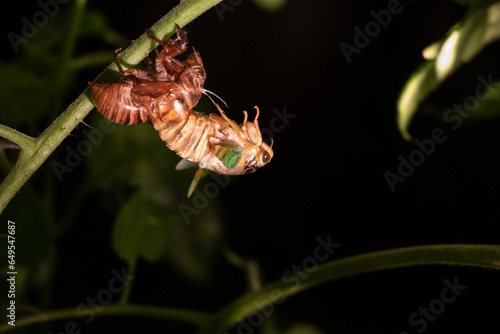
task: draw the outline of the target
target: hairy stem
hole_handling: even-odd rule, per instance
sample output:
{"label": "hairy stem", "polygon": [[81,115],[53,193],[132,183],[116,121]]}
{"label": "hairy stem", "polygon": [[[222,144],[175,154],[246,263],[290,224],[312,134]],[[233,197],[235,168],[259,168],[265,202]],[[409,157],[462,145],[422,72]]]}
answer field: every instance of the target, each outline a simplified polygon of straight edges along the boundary
{"label": "hairy stem", "polygon": [[[20,145],[23,149],[16,164],[4,180],[0,186],[0,214],[19,190],[50,155],[93,108],[88,89],[86,89],[39,137],[33,139],[5,126],[0,126],[0,135]],[[222,0],[183,0],[167,14],[154,24],[151,30],[157,37],[164,39],[175,32],[175,23],[182,27]],[[128,48],[124,52],[121,60],[131,65],[136,65],[154,49],[155,45],[143,34]],[[116,66],[113,62],[105,71],[116,71]]]}

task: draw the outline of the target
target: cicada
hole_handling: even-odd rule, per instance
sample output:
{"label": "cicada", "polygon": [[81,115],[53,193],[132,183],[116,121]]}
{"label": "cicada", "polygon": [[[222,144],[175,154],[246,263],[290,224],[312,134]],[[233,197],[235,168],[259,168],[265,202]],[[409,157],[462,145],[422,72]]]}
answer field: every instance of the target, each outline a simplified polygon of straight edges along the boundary
{"label": "cicada", "polygon": [[269,162],[274,154],[271,146],[264,142],[258,124],[259,108],[255,106],[256,114],[253,122],[248,121],[248,113],[244,111],[244,122],[240,125],[228,118],[218,104],[215,104],[220,114],[205,114],[193,110],[203,93],[210,92],[203,88],[206,78],[206,74],[199,52],[193,51],[184,61],[174,58],[187,50],[187,35],[184,30],[178,29],[175,37],[164,42],[154,37],[147,31],[148,38],[159,44],[161,48],[156,54],[154,63],[150,61],[150,68],[146,70],[130,69],[124,70],[120,63],[118,51],[115,55],[115,61],[123,77],[116,83],[90,83],[91,93],[98,111],[111,121],[119,124],[132,125],[146,122],[152,124],[168,147],[184,159],[176,166],[176,170],[194,166],[198,169],[188,191],[188,198],[192,194],[201,178],[209,171],[227,175],[240,175],[254,172]]}

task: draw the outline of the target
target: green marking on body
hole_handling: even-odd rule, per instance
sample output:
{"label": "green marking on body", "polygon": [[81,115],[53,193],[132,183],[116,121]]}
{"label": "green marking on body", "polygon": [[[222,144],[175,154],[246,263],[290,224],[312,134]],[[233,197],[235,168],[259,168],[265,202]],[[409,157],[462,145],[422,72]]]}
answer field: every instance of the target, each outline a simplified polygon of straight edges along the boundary
{"label": "green marking on body", "polygon": [[223,162],[224,166],[230,169],[234,168],[238,163],[241,158],[242,154],[242,152],[240,149],[236,149],[230,146],[226,146],[222,148],[217,152],[217,157]]}

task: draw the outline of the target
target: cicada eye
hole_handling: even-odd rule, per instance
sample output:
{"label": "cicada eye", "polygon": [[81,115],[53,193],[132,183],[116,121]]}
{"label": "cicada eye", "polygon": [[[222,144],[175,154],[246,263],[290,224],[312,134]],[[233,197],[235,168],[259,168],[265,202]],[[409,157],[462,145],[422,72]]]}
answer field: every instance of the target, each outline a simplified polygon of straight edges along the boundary
{"label": "cicada eye", "polygon": [[271,158],[271,155],[268,153],[270,152],[264,151],[262,156],[262,160],[264,164],[265,164],[269,162]]}
{"label": "cicada eye", "polygon": [[193,71],[194,71],[196,76],[201,77],[205,77],[206,74],[204,68],[200,66],[195,66],[194,68],[193,66]]}

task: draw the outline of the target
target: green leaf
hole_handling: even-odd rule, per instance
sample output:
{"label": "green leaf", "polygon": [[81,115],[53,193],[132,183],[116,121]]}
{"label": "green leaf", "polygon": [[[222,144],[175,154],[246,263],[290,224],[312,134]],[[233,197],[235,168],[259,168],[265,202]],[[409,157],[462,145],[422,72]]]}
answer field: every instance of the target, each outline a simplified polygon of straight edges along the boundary
{"label": "green leaf", "polygon": [[164,258],[169,265],[181,275],[194,282],[201,283],[206,281],[210,278],[215,257],[220,229],[218,221],[212,211],[208,207],[204,213],[202,224],[186,224],[182,219],[179,212],[174,212],[167,207],[159,204],[145,197],[143,193],[138,191],[129,199],[121,210],[116,219],[113,232],[113,246],[119,257],[130,263],[141,257],[151,262]]}
{"label": "green leaf", "polygon": [[84,15],[81,28],[79,32],[80,36],[85,38],[103,35],[109,28],[107,20],[103,13],[97,10],[87,10]]}
{"label": "green leaf", "polygon": [[399,130],[405,139],[411,140],[408,128],[412,119],[419,108],[421,103],[461,66],[469,62],[482,50],[488,45],[500,38],[500,1],[488,7],[475,10],[469,12],[462,23],[453,27],[444,39],[433,44],[424,50],[424,55],[428,60],[425,64],[415,71],[405,85],[399,97],[397,117]]}
{"label": "green leaf", "polygon": [[169,213],[165,212],[163,208],[152,202],[147,200],[140,192],[136,192],[128,201],[122,209],[116,219],[113,232],[113,246],[118,255],[124,260],[129,263],[135,261],[138,257],[142,257],[151,262],[157,261],[162,255],[165,243],[165,223],[171,218]]}
{"label": "green leaf", "polygon": [[47,57],[40,56],[38,59],[28,58],[22,58],[6,66],[0,70],[0,109],[2,110],[0,122],[15,128],[22,126],[33,126],[41,119],[47,115],[51,101],[51,93],[52,87],[50,84],[49,72],[54,63]]}
{"label": "green leaf", "polygon": [[472,112],[470,117],[466,120],[475,120],[488,119],[493,117],[497,117],[500,113],[500,85],[495,84],[488,87],[489,94],[479,105],[477,109]]}
{"label": "green leaf", "polygon": [[212,206],[205,208],[196,223],[187,224],[181,218],[171,221],[167,228],[167,238],[165,258],[168,264],[174,268],[179,274],[193,282],[199,284],[205,283],[211,278],[220,240],[221,230],[219,219]]}
{"label": "green leaf", "polygon": [[[175,166],[181,158],[170,150],[166,146],[152,126],[147,124],[128,126],[119,125],[106,120],[96,110],[88,121],[95,134],[96,141],[91,154],[84,158],[89,167],[90,177],[102,191],[109,193],[119,185],[124,185],[141,189],[146,196],[171,207],[175,207],[177,198],[185,198],[192,174],[191,172],[185,173],[175,170]],[[80,140],[87,140],[85,133]]]}
{"label": "green leaf", "polygon": [[407,140],[411,140],[411,137],[408,131],[408,127],[410,122],[418,108],[420,103],[438,86],[438,83],[434,69],[434,62],[426,62],[416,71],[412,75],[405,85],[397,103],[398,110],[397,119],[397,123],[402,136]]}
{"label": "green leaf", "polygon": [[60,59],[60,55],[65,43],[67,42],[68,29],[65,27],[69,27],[70,23],[73,19],[72,11],[68,9],[71,6],[61,6],[59,12],[55,16],[50,18],[44,26],[37,30],[33,37],[28,40],[28,43],[21,45],[21,52],[26,52],[26,54],[33,58],[36,58],[42,55],[47,55],[51,54]]}

